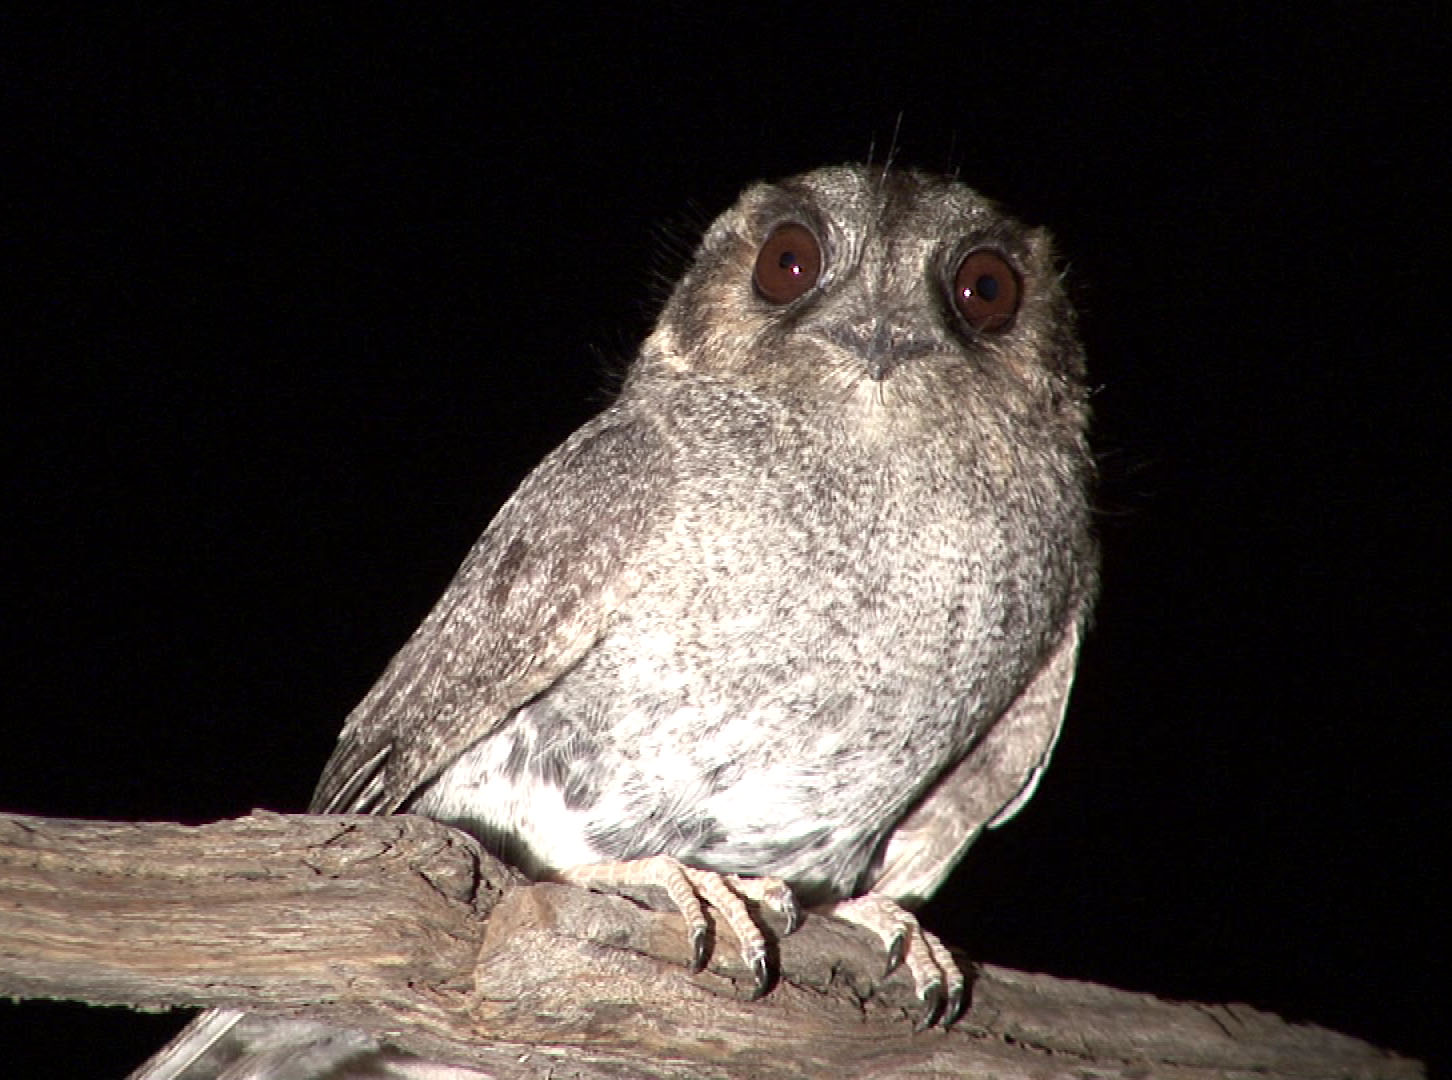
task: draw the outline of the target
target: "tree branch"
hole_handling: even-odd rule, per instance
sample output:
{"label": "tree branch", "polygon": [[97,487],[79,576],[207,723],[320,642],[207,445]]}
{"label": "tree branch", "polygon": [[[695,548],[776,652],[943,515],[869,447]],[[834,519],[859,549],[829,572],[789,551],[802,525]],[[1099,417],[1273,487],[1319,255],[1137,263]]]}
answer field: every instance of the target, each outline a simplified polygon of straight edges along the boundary
{"label": "tree branch", "polygon": [[1244,1006],[1177,1004],[1102,987],[983,966],[975,970],[970,1010],[952,1031],[912,1032],[916,999],[902,973],[880,981],[881,949],[865,931],[816,915],[780,944],[781,980],[762,1001],[745,1001],[751,980],[723,923],[708,970],[692,976],[680,918],[621,898],[528,881],[484,852],[465,834],[416,816],[286,816],[259,812],[245,818],[199,826],[83,822],[0,815],[0,994],[152,1008],[174,1005],[219,1006],[306,1016],[375,1034],[403,1050],[512,1076],[536,1076],[564,1062],[581,1077],[816,1076],[837,1072],[863,1077],[987,1074],[1003,1077],[1220,1077],[1418,1077],[1420,1065],[1318,1027],[1292,1025]]}

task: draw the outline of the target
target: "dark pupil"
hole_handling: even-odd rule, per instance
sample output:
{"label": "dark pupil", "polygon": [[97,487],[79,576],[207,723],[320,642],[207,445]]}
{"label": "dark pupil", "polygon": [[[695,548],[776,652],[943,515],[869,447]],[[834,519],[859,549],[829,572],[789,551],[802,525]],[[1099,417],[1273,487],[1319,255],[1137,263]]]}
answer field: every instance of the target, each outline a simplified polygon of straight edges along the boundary
{"label": "dark pupil", "polygon": [[785,270],[789,269],[794,273],[799,273],[798,259],[793,251],[788,250],[783,252],[778,261],[779,267]]}
{"label": "dark pupil", "polygon": [[999,290],[999,283],[995,277],[986,274],[979,277],[975,283],[975,290],[980,297],[988,301],[996,300]]}

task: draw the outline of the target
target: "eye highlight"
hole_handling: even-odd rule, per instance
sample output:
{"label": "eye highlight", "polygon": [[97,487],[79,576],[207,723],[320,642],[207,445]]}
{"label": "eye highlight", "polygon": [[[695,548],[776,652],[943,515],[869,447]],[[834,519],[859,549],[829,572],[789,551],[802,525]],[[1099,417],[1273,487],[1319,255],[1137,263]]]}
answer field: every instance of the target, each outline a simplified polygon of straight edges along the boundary
{"label": "eye highlight", "polygon": [[1005,258],[996,251],[981,249],[965,255],[957,270],[953,282],[953,303],[960,315],[975,331],[994,333],[1007,329],[1019,307],[1022,291],[1021,278]]}
{"label": "eye highlight", "polygon": [[769,302],[780,305],[789,303],[806,294],[819,281],[822,265],[822,253],[820,243],[810,229],[798,223],[785,223],[773,229],[758,251],[753,272],[753,282],[758,293]]}

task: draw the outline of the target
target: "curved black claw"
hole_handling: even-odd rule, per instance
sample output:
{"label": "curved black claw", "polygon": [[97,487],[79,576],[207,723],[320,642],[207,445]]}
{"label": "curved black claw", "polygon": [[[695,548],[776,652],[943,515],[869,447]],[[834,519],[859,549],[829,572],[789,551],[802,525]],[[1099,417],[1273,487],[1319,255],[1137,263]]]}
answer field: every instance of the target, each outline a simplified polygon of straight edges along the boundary
{"label": "curved black claw", "polygon": [[748,959],[754,982],[751,1000],[756,1000],[765,994],[770,982],[770,973],[766,953],[753,953]]}
{"label": "curved black claw", "polygon": [[960,1018],[965,1004],[966,994],[966,982],[961,979],[955,979],[950,987],[939,1023],[945,1028],[949,1027]]}
{"label": "curved black claw", "polygon": [[691,930],[689,937],[691,953],[691,969],[694,973],[704,969],[708,958],[708,935],[705,926]]}
{"label": "curved black claw", "polygon": [[789,901],[780,912],[786,920],[783,935],[789,935],[799,928],[804,920],[802,908],[796,901],[794,897],[789,897]]}
{"label": "curved black claw", "polygon": [[939,1015],[944,999],[943,987],[940,980],[935,979],[924,986],[920,994],[920,999],[924,1004],[924,1011],[914,1026],[914,1031],[919,1032],[925,1030],[933,1025]]}
{"label": "curved black claw", "polygon": [[888,946],[886,967],[884,971],[884,976],[889,975],[901,965],[905,957],[909,941],[905,930],[895,934]]}

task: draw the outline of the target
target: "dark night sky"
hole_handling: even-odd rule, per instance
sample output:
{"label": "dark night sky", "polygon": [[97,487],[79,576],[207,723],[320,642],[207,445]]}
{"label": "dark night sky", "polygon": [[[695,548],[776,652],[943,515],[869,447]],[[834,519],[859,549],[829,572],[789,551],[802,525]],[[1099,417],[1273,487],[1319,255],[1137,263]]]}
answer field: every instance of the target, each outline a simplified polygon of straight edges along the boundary
{"label": "dark night sky", "polygon": [[[1432,330],[1432,161],[1444,153],[1447,94],[1431,63],[1439,33],[1412,12],[1294,22],[1271,14],[1067,18],[959,4],[930,12],[720,26],[707,14],[459,21],[120,20],[0,28],[0,218],[4,256],[4,549],[0,620],[9,637],[0,809],[70,817],[204,821],[263,808],[301,810],[344,716],[425,612],[493,511],[533,463],[600,406],[699,230],[750,181],[896,148],[901,162],[948,169],[1058,236],[1081,309],[1094,382],[1105,586],[1064,737],[1039,794],[1012,826],[983,840],[924,916],[979,959],[1181,998],[1246,1002],[1427,1057],[1439,1046],[1442,903],[1430,883],[1446,869],[1445,680],[1447,333]],[[161,1042],[180,1020],[61,1005],[0,1006],[0,1058],[46,1055],[31,1075],[117,1077]]]}

